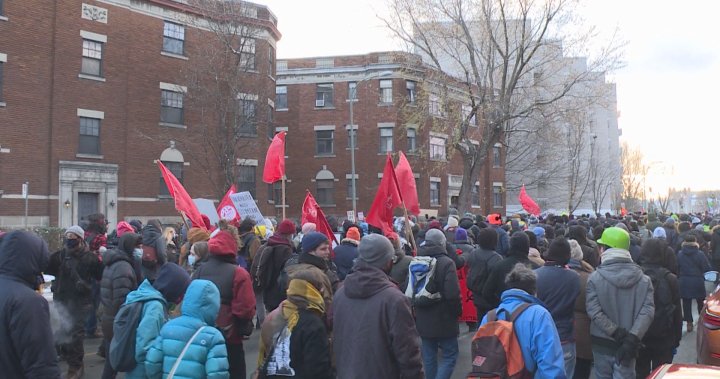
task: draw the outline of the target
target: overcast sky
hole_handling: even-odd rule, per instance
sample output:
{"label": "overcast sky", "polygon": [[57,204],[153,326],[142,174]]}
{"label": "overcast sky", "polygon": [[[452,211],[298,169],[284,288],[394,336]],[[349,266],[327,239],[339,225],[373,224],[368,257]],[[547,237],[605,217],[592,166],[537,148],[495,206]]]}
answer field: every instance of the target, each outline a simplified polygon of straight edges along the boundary
{"label": "overcast sky", "polygon": [[[618,28],[622,39],[628,42],[624,56],[627,66],[609,78],[617,83],[618,93],[619,124],[623,131],[623,139],[641,148],[651,166],[647,185],[658,189],[670,186],[697,189],[720,189],[720,175],[713,173],[713,156],[720,151],[720,131],[714,111],[720,108],[720,44],[718,37],[720,1],[710,0],[631,0],[586,0],[581,10],[584,17],[602,32],[610,33]],[[375,51],[396,50],[400,47],[378,18],[386,12],[386,0],[254,0],[259,3],[268,5],[278,18],[278,26],[283,36],[278,45],[278,58],[289,58],[369,53]]]}

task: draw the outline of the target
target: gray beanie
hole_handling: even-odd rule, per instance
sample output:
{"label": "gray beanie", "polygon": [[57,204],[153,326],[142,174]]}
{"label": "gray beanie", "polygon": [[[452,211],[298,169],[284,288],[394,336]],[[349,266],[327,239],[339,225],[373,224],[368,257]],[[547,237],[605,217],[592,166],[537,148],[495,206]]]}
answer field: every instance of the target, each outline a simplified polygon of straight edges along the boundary
{"label": "gray beanie", "polygon": [[436,229],[431,229],[426,232],[425,239],[425,241],[433,242],[434,243],[441,246],[445,246],[447,241],[446,238],[445,234],[441,231]]}
{"label": "gray beanie", "polygon": [[381,268],[385,266],[387,262],[392,260],[395,253],[395,251],[390,241],[384,236],[377,234],[369,234],[362,238],[358,246],[358,260],[359,260],[376,267]]}
{"label": "gray beanie", "polygon": [[81,238],[84,238],[84,234],[85,234],[84,230],[79,226],[78,225],[74,225],[65,230],[65,235],[66,235],[70,233],[74,234]]}

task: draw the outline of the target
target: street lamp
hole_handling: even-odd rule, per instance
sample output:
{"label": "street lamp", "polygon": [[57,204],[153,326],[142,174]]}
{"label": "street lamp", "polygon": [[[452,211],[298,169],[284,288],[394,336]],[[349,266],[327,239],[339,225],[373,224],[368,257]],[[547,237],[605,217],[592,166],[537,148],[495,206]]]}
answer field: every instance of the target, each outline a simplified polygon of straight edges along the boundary
{"label": "street lamp", "polygon": [[358,90],[361,83],[373,79],[390,76],[394,73],[391,71],[381,71],[381,72],[369,74],[360,80],[356,82],[354,93],[349,93],[350,97],[348,100],[350,105],[349,109],[350,115],[350,124],[349,128],[350,138],[351,173],[352,203],[353,213],[353,217],[355,220],[357,213],[356,177],[355,154],[356,132],[354,123],[353,104],[357,99]]}

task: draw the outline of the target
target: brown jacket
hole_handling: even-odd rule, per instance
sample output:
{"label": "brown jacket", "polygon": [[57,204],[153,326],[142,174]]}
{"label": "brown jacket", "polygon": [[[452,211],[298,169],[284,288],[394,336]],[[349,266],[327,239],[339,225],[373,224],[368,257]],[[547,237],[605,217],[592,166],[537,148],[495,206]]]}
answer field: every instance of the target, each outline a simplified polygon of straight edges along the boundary
{"label": "brown jacket", "polygon": [[586,287],[589,276],[595,269],[587,262],[583,261],[571,260],[568,265],[572,269],[578,273],[580,277],[580,291],[575,303],[574,322],[575,320],[574,330],[576,345],[576,354],[577,358],[592,360],[593,358],[591,345],[590,328],[591,321],[587,313],[586,306]]}

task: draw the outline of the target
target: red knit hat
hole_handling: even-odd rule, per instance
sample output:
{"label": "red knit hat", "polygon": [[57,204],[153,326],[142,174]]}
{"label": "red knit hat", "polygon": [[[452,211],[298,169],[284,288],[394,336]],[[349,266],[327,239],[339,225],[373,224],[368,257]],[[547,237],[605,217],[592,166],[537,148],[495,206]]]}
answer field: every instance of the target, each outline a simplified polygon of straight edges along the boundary
{"label": "red knit hat", "polygon": [[292,220],[285,219],[278,225],[277,232],[279,234],[287,235],[291,235],[295,233],[296,229],[295,225]]}
{"label": "red knit hat", "polygon": [[125,221],[122,221],[117,224],[116,231],[117,237],[119,237],[126,233],[134,233],[135,231],[132,225]]}
{"label": "red knit hat", "polygon": [[347,232],[346,234],[346,238],[351,239],[356,241],[360,241],[360,235],[359,231],[357,227],[350,227]]}
{"label": "red knit hat", "polygon": [[220,230],[215,236],[210,239],[208,243],[209,253],[215,255],[234,255],[237,253],[238,247],[237,241],[235,239],[230,233],[224,230]]}

